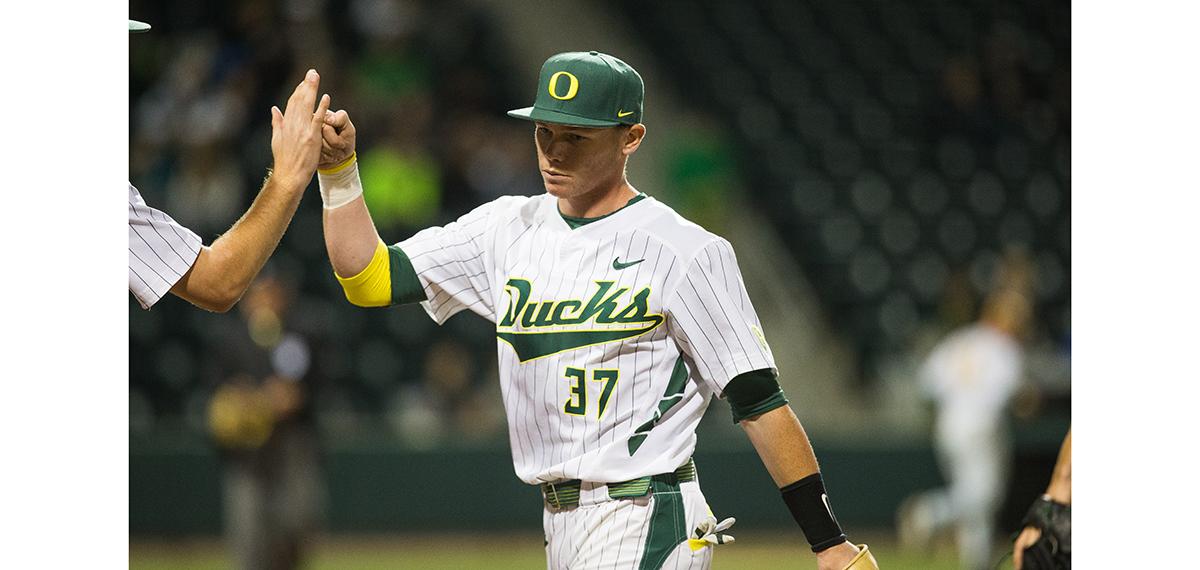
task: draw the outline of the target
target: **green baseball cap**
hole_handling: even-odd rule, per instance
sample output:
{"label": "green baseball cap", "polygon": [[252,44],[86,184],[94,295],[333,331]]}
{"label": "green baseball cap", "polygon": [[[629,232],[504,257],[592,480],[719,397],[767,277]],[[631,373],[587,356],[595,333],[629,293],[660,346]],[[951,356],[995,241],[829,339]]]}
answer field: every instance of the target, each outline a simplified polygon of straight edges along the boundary
{"label": "green baseball cap", "polygon": [[152,28],[149,24],[142,22],[130,19],[128,20],[129,24],[129,33],[141,33],[149,31]]}
{"label": "green baseball cap", "polygon": [[551,56],[541,68],[534,106],[508,111],[508,116],[526,120],[586,127],[605,127],[636,124],[642,122],[644,90],[643,80],[636,70],[616,57],[595,51],[562,53]]}

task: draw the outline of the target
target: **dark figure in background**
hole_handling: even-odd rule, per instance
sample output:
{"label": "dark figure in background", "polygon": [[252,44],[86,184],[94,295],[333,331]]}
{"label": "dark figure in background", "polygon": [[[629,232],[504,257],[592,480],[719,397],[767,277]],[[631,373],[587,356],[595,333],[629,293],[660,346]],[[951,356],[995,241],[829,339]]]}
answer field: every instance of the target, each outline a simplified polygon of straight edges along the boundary
{"label": "dark figure in background", "polygon": [[287,318],[292,295],[279,279],[266,275],[255,282],[240,305],[241,321],[231,321],[218,337],[219,345],[213,348],[220,383],[209,405],[209,423],[214,440],[223,452],[223,487],[226,536],[238,569],[291,569],[300,567],[306,545],[317,524],[322,502],[319,454],[311,404],[312,385],[310,341],[289,327]]}
{"label": "dark figure in background", "polygon": [[1062,445],[1049,485],[1045,492],[1031,507],[1023,522],[1024,528],[1015,541],[1013,550],[1014,570],[1069,570],[1071,558],[1071,435],[1069,430]]}

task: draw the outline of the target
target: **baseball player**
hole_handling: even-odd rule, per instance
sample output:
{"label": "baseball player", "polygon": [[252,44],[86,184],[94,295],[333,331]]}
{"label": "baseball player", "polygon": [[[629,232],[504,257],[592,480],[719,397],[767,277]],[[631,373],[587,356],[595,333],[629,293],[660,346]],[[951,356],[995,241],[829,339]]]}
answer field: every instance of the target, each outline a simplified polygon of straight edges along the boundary
{"label": "baseball player", "polygon": [[444,227],[432,227],[389,247],[380,239],[364,201],[354,154],[355,130],[345,111],[328,114],[324,134],[326,145],[318,175],[323,199],[326,244],[335,273],[351,303],[367,307],[419,302],[438,324],[465,308],[495,323],[502,393],[517,477],[542,489],[548,568],[710,568],[713,546],[732,540],[725,532],[734,520],[716,521],[699,487],[699,467],[692,461],[696,427],[713,396],[728,399],[812,548],[820,569],[877,568],[865,545],[851,545],[834,517],[810,443],[778,385],[773,357],[743,283],[731,245],[628,183],[625,164],[644,140],[642,80],[637,72],[618,58],[593,51],[553,55],[542,66],[534,106],[508,112],[510,116],[533,122],[536,154],[546,193],[535,197],[505,196],[480,206]]}
{"label": "baseball player", "polygon": [[989,567],[995,523],[995,512],[1003,496],[1008,453],[1008,444],[1003,412],[1019,387],[1022,365],[1022,352],[1018,339],[1032,314],[1027,298],[1015,289],[1007,288],[993,293],[987,300],[980,321],[951,333],[932,350],[920,372],[923,389],[936,402],[937,412],[934,439],[948,484],[948,488],[921,493],[905,501],[899,512],[899,526],[902,542],[911,547],[923,547],[937,531],[955,524],[962,567],[974,570]]}
{"label": "baseball player", "polygon": [[[320,78],[316,70],[309,70],[304,80],[296,87],[283,112],[272,106],[272,150],[274,166],[253,204],[239,220],[210,246],[204,246],[199,236],[161,211],[147,205],[136,188],[130,182],[128,219],[129,231],[128,279],[130,291],[144,309],[148,309],[169,291],[199,307],[223,313],[236,304],[277,245],[298,206],[302,195],[316,169],[321,147],[321,126],[330,102],[328,94],[321,97],[316,113],[312,113]],[[129,20],[129,32],[134,33],[149,31],[149,24]]]}

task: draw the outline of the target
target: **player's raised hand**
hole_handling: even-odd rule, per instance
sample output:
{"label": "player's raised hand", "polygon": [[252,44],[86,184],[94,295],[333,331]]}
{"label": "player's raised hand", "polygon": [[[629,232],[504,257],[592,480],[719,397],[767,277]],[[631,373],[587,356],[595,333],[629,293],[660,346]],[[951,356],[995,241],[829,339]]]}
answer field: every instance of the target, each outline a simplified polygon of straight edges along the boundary
{"label": "player's raised hand", "polygon": [[281,181],[290,188],[304,190],[316,170],[320,156],[322,143],[321,128],[330,103],[329,95],[323,95],[314,114],[313,109],[316,102],[320,78],[316,70],[310,69],[305,78],[295,89],[282,112],[278,107],[272,107],[272,138],[271,142],[274,165],[272,178]]}
{"label": "player's raised hand", "polygon": [[335,112],[327,110],[324,115],[324,124],[322,128],[322,148],[318,168],[325,169],[330,169],[340,165],[350,158],[355,153],[356,131],[346,110],[339,110]]}

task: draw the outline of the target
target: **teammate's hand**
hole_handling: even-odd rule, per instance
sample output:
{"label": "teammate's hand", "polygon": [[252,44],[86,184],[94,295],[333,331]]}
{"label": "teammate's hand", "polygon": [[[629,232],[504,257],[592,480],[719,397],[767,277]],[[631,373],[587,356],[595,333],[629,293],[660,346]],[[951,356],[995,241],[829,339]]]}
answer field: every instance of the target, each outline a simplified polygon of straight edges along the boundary
{"label": "teammate's hand", "polygon": [[1035,544],[1042,534],[1040,529],[1030,526],[1026,526],[1016,539],[1013,549],[1013,561],[1015,570],[1021,570],[1023,561],[1023,556],[1026,549]]}
{"label": "teammate's hand", "polygon": [[331,100],[327,94],[322,96],[314,114],[313,109],[320,81],[319,74],[310,68],[305,78],[296,88],[287,102],[283,113],[278,107],[272,106],[272,135],[271,144],[274,161],[272,179],[279,181],[287,187],[302,191],[309,183],[317,167],[321,149],[321,128]]}
{"label": "teammate's hand", "polygon": [[356,130],[345,109],[334,112],[326,110],[324,117],[324,124],[322,128],[322,143],[321,154],[318,168],[325,169],[333,168],[342,164],[355,152]]}

